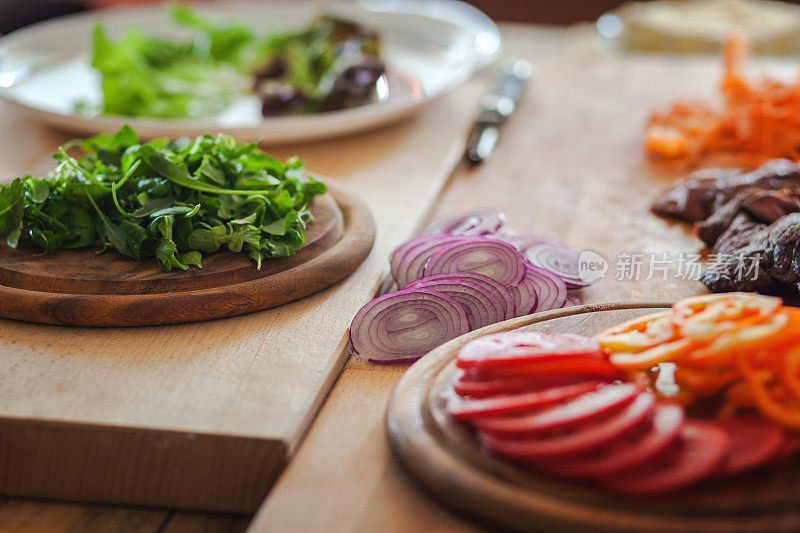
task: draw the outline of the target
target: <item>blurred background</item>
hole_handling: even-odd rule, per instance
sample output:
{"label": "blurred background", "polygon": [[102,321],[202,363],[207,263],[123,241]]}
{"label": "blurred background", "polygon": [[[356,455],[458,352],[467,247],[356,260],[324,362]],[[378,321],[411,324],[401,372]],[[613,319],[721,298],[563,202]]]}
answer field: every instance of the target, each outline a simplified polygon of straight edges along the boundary
{"label": "blurred background", "polygon": [[[624,3],[620,0],[466,0],[498,21],[523,22],[553,24],[568,24],[580,21],[592,21],[604,12]],[[0,0],[0,33],[7,33],[23,26],[48,18],[89,9],[107,7],[113,5],[123,5],[153,3],[155,0]]]}

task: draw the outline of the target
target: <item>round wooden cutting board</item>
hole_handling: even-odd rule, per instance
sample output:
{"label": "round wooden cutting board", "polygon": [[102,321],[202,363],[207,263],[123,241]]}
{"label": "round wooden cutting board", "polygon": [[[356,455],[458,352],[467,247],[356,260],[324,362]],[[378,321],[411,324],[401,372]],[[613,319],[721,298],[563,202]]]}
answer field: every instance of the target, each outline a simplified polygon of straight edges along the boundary
{"label": "round wooden cutting board", "polygon": [[245,254],[226,251],[204,256],[202,268],[191,268],[186,271],[163,272],[154,260],[136,261],[112,251],[98,256],[93,249],[61,250],[54,254],[42,255],[31,249],[13,249],[0,243],[0,317],[36,322],[89,326],[136,326],[181,323],[235,316],[285,304],[321,290],[346,277],[362,263],[372,249],[375,233],[374,220],[365,204],[327,181],[329,193],[314,199],[311,208],[315,218],[307,227],[307,242],[298,254],[287,258],[264,260],[260,270]]}
{"label": "round wooden cutting board", "polygon": [[654,498],[631,499],[601,491],[587,482],[564,482],[521,469],[482,450],[468,429],[450,418],[444,409],[455,371],[454,357],[459,348],[479,335],[523,328],[551,332],[564,332],[592,335],[607,327],[670,305],[656,303],[634,304],[587,305],[542,313],[495,324],[455,339],[431,352],[409,369],[397,385],[388,408],[386,423],[390,444],[395,456],[409,474],[447,505],[486,522],[517,531],[589,531],[667,533],[757,532],[800,531],[800,460],[790,458],[776,465],[728,479],[707,482],[682,492]]}

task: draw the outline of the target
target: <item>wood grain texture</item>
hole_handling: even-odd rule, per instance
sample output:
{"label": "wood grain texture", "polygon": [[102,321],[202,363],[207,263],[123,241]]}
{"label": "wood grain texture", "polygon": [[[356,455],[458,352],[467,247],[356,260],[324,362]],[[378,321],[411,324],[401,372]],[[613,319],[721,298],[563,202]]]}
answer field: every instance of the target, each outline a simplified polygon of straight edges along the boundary
{"label": "wood grain texture", "polygon": [[[603,303],[637,300],[674,300],[706,291],[700,282],[676,277],[676,263],[670,264],[667,281],[649,273],[645,264],[637,280],[617,280],[613,262],[620,253],[698,252],[702,244],[683,227],[664,222],[648,213],[650,199],[669,185],[674,176],[649,166],[642,158],[641,145],[643,126],[650,110],[680,96],[706,98],[714,93],[720,72],[717,57],[623,56],[597,48],[592,27],[584,26],[564,30],[523,25],[502,25],[505,55],[529,59],[537,66],[538,78],[528,87],[515,115],[507,122],[494,155],[480,167],[459,173],[441,198],[435,214],[444,215],[475,207],[493,206],[507,213],[509,229],[524,233],[540,233],[559,238],[575,248],[596,250],[612,263],[605,278],[578,294],[583,303]],[[426,492],[413,486],[390,459],[380,421],[389,392],[407,367],[380,367],[352,357],[331,398],[360,397],[359,402],[331,402],[321,414],[303,447],[283,474],[251,526],[251,531],[313,531],[311,524],[331,523],[347,509],[349,518],[337,531],[364,532],[372,530],[364,525],[382,524],[381,531],[389,533],[422,530],[491,531],[466,514],[457,519]],[[338,480],[311,465],[353,463],[365,449],[381,448],[382,452],[368,459],[369,464]],[[365,419],[358,447],[327,446],[341,437],[336,422],[351,417]],[[477,80],[487,89],[493,84],[490,71]],[[305,511],[309,501],[315,502],[315,517]],[[383,385],[369,388],[366,381],[379,379]]]}
{"label": "wood grain texture", "polygon": [[[349,368],[344,371],[301,450],[284,477],[267,499],[248,531],[318,533],[330,531],[341,532],[408,532],[445,533],[454,532],[474,533],[481,530],[464,522],[441,506],[426,493],[419,490],[391,458],[385,442],[384,421],[385,408],[399,373],[356,368]],[[305,453],[309,449],[316,453]]]}
{"label": "wood grain texture", "polygon": [[[156,264],[154,258],[140,261],[126,257],[112,250],[99,256],[94,248],[60,250],[54,254],[43,255],[34,247],[11,248],[0,242],[0,285],[25,290],[71,294],[129,295],[186,291],[223,286],[269,276],[304,262],[310,246],[319,242],[337,242],[345,229],[341,210],[330,193],[313,199],[311,208],[315,219],[308,224],[305,244],[301,252],[291,258],[264,261],[261,270],[253,267],[255,263],[243,254],[226,251],[205,255],[202,268],[164,272]],[[295,259],[290,264],[286,259]]]}
{"label": "wood grain texture", "polygon": [[[127,430],[144,438],[152,432],[174,435],[195,434],[243,443],[272,441],[275,465],[290,458],[345,362],[347,326],[358,308],[373,295],[385,267],[384,258],[393,247],[409,237],[438,194],[454,154],[460,146],[482,86],[470,84],[431,105],[425,114],[393,126],[319,143],[265,149],[284,159],[298,153],[315,172],[330,177],[330,183],[355,192],[370,207],[375,217],[377,236],[372,252],[351,276],[303,299],[275,308],[238,317],[192,324],[133,328],[92,328],[35,324],[0,318],[0,418],[10,424],[20,421],[52,430],[62,424],[73,434],[28,441],[25,475],[36,481],[37,488],[17,469],[10,480],[6,474],[14,468],[0,457],[0,479],[6,479],[6,493],[14,493],[13,487],[24,487],[25,494],[58,494],[64,498],[85,501],[95,494],[100,480],[109,486],[107,501],[126,503],[134,486],[120,487],[120,480],[161,476],[162,472],[138,468],[137,454],[128,454],[113,434]],[[28,123],[22,115],[0,104],[0,176],[46,173],[52,166],[51,153],[68,138]],[[100,429],[66,461],[83,465],[83,469],[62,467],[58,476],[46,480],[46,468],[63,456],[58,439],[80,439],[84,424]],[[183,489],[205,503],[179,504],[194,508],[220,509],[219,501],[231,501],[211,481]],[[131,475],[118,479],[91,471],[93,461],[105,461],[112,450]],[[243,484],[263,492],[263,479]],[[244,465],[255,451],[233,457]],[[138,486],[152,488],[153,480],[136,479]],[[134,448],[144,446],[136,439],[129,439]],[[8,444],[19,451],[23,442]],[[105,446],[102,453],[89,445]],[[249,473],[253,479],[264,471]],[[205,464],[194,462],[201,472]]]}
{"label": "wood grain texture", "polygon": [[[257,508],[287,460],[288,454],[284,443],[274,439],[109,426],[105,425],[7,419],[0,419],[0,447],[2,451],[0,489],[1,493],[59,499],[75,499],[94,502],[122,502],[135,505],[172,507],[245,513]],[[46,453],[34,452],[42,447],[42,443],[57,443]]]}
{"label": "wood grain texture", "polygon": [[107,506],[70,504],[45,501],[15,499],[13,500],[0,500],[0,532],[5,533],[34,532],[59,533],[158,533],[169,519],[169,513],[155,510],[128,508],[112,508]]}
{"label": "wood grain texture", "polygon": [[136,326],[184,323],[235,316],[278,306],[319,291],[347,276],[363,262],[373,245],[375,230],[372,215],[361,201],[337,187],[331,187],[331,192],[315,204],[320,219],[309,227],[310,240],[296,256],[264,261],[260,270],[243,254],[223,252],[206,256],[202,269],[163,273],[154,261],[143,262],[130,259],[113,252],[98,256],[91,250],[64,250],[52,255],[35,255],[32,250],[3,247],[0,257],[0,316],[24,321],[85,326]]}
{"label": "wood grain texture", "polygon": [[444,502],[463,512],[516,531],[573,531],[583,529],[606,532],[669,533],[688,532],[760,532],[795,531],[800,527],[798,465],[795,459],[728,479],[707,481],[695,487],[661,497],[639,499],[622,497],[599,489],[588,482],[565,482],[524,469],[486,453],[466,426],[448,417],[446,406],[456,376],[455,357],[458,350],[471,338],[484,334],[521,329],[559,333],[590,335],[629,319],[653,312],[653,303],[642,307],[633,305],[586,306],[544,313],[487,327],[480,332],[456,339],[438,348],[408,370],[396,387],[387,410],[386,425],[391,445],[396,457],[415,478]]}

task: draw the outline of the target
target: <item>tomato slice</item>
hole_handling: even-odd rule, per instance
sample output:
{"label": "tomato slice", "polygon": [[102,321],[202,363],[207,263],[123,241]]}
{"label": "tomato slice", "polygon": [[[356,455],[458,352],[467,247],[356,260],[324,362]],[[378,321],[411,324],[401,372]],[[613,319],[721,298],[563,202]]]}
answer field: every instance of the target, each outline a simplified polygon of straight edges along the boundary
{"label": "tomato slice", "polygon": [[496,379],[522,376],[574,374],[596,375],[600,377],[605,377],[611,380],[623,377],[622,373],[608,362],[600,359],[566,358],[561,360],[515,364],[496,367],[474,367],[465,370],[462,379],[466,381],[488,381]]}
{"label": "tomato slice", "polygon": [[505,435],[521,435],[541,433],[559,429],[568,429],[582,423],[587,422],[633,401],[641,392],[640,388],[630,383],[605,385],[596,391],[585,394],[558,406],[542,411],[517,416],[495,417],[478,417],[473,420],[473,424],[477,429],[500,436]]}
{"label": "tomato slice", "polygon": [[572,374],[559,374],[525,375],[506,378],[502,378],[486,381],[475,381],[464,378],[456,380],[453,386],[457,394],[474,398],[484,398],[501,394],[531,392],[541,391],[551,388],[590,382],[595,384],[599,381],[604,382],[611,381],[605,377],[591,374],[570,373]]}
{"label": "tomato slice", "polygon": [[602,349],[614,352],[629,352],[636,353],[670,340],[674,337],[674,328],[670,320],[670,311],[647,315],[631,320],[605,330],[595,336]]}
{"label": "tomato slice", "polygon": [[516,394],[503,395],[477,399],[453,399],[448,404],[448,412],[456,419],[469,419],[479,416],[486,416],[506,414],[514,412],[526,411],[564,401],[594,390],[602,383],[598,381],[589,381],[570,385],[548,388],[543,390]]}
{"label": "tomato slice", "polygon": [[731,438],[726,430],[719,423],[711,421],[689,420],[684,423],[680,433],[680,439],[672,453],[662,454],[659,460],[648,463],[600,480],[603,485],[615,491],[632,496],[645,496],[667,492],[688,486],[707,477],[714,472],[725,458],[731,446]]}
{"label": "tomato slice", "polygon": [[632,431],[601,449],[577,458],[551,462],[545,465],[546,470],[558,475],[579,478],[592,478],[608,476],[644,464],[660,454],[677,439],[685,419],[683,407],[676,404],[659,404],[655,408],[649,425],[641,431]]}
{"label": "tomato slice", "polygon": [[644,392],[620,411],[602,420],[579,427],[572,431],[551,437],[511,438],[501,437],[486,433],[479,434],[479,440],[495,453],[516,459],[532,459],[536,460],[574,456],[599,447],[618,437],[643,422],[653,410],[655,403],[655,396],[648,392]]}
{"label": "tomato slice", "polygon": [[731,438],[731,446],[728,455],[717,471],[718,475],[730,475],[752,469],[771,460],[782,452],[786,445],[787,435],[780,427],[768,420],[758,416],[738,416],[723,419],[719,422],[728,432]]}
{"label": "tomato slice", "polygon": [[572,334],[550,334],[538,332],[528,332],[517,331],[487,335],[470,341],[457,353],[457,366],[464,368],[479,366],[493,366],[569,358],[601,358],[600,348],[595,340],[584,336]]}

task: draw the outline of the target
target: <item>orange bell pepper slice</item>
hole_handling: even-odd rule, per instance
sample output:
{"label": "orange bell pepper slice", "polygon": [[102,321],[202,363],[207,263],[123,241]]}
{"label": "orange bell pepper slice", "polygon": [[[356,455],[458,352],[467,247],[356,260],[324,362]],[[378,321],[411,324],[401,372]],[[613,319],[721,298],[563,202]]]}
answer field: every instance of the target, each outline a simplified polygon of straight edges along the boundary
{"label": "orange bell pepper slice", "polygon": [[709,344],[691,352],[688,356],[688,361],[695,365],[707,368],[732,365],[732,352],[776,347],[780,347],[789,342],[794,338],[800,338],[800,331],[796,327],[800,321],[800,315],[796,320],[787,312],[778,312],[770,316],[766,317],[755,315],[743,318],[736,322],[736,329],[731,329],[723,332]]}
{"label": "orange bell pepper slice", "polygon": [[690,298],[680,301],[673,306],[671,318],[673,323],[676,327],[677,334],[689,337],[701,342],[711,342],[722,334],[727,331],[740,329],[738,322],[744,318],[755,315],[755,322],[760,317],[767,317],[776,312],[782,302],[781,298],[770,297],[747,293],[727,293]]}
{"label": "orange bell pepper slice", "polygon": [[788,398],[781,386],[776,384],[774,379],[765,378],[765,373],[753,367],[746,354],[739,352],[735,355],[737,366],[747,382],[751,393],[758,409],[764,416],[782,425],[795,429],[800,429],[800,406],[794,398]]}
{"label": "orange bell pepper slice", "polygon": [[612,353],[609,357],[610,362],[616,366],[625,369],[633,368],[638,369],[648,369],[653,367],[660,363],[671,361],[690,350],[696,343],[690,338],[682,338],[677,340],[661,344],[637,353],[627,352]]}
{"label": "orange bell pepper slice", "polygon": [[675,372],[675,381],[683,388],[691,389],[697,397],[710,397],[715,395],[722,391],[725,387],[740,377],[740,373],[734,368],[723,368],[716,371],[705,371],[689,368],[685,366],[679,366]]}
{"label": "orange bell pepper slice", "polygon": [[800,347],[794,347],[785,354],[783,362],[783,371],[781,374],[781,378],[787,387],[798,401],[800,401]]}
{"label": "orange bell pepper slice", "polygon": [[617,352],[640,352],[670,340],[674,337],[674,329],[670,320],[670,312],[666,311],[645,316],[630,320],[601,332],[595,336],[602,349]]}

